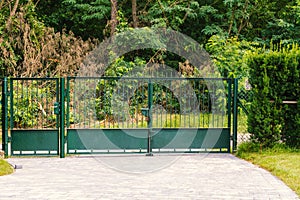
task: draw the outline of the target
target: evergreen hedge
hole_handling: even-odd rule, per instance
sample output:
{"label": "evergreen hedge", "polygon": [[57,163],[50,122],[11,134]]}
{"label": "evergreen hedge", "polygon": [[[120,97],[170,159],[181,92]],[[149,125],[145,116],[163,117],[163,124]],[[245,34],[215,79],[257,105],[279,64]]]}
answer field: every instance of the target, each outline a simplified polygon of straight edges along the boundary
{"label": "evergreen hedge", "polygon": [[271,147],[277,143],[283,142],[292,147],[300,148],[300,77],[300,48],[296,45],[288,47],[278,48],[272,50],[264,51],[259,50],[251,54],[247,62],[250,69],[250,76],[249,80],[253,91],[253,101],[250,110],[248,120],[248,130],[251,134],[252,141],[260,143],[263,147]]}

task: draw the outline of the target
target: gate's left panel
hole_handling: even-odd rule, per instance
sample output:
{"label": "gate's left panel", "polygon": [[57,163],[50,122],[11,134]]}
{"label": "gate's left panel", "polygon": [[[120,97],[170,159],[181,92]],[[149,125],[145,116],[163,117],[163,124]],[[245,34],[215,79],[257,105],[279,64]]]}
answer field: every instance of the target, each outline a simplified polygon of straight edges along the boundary
{"label": "gate's left panel", "polygon": [[59,78],[13,78],[9,80],[9,88],[8,95],[9,93],[8,109],[9,129],[11,145],[11,155],[23,156],[24,155],[59,155],[59,120],[54,108],[54,105],[58,105],[59,97]]}

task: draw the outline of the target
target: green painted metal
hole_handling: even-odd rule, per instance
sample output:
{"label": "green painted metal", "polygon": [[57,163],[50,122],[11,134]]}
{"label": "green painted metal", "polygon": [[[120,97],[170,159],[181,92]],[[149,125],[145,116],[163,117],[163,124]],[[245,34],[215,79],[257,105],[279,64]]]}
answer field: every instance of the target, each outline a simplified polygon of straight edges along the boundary
{"label": "green painted metal", "polygon": [[64,142],[65,134],[65,78],[61,78],[60,81],[60,116],[59,114],[60,121],[59,126],[60,126],[59,130],[60,138],[60,158],[64,158],[65,156],[65,140]]}
{"label": "green painted metal", "polygon": [[67,129],[67,154],[90,153],[109,153],[134,152],[138,153],[141,152],[145,153],[147,150],[147,139],[148,129],[125,129],[127,130],[119,129]]}
{"label": "green painted metal", "polygon": [[148,119],[147,123],[148,133],[148,138],[147,145],[148,143],[147,150],[148,155],[152,155],[152,147],[151,143],[152,137],[152,119],[152,112],[153,96],[153,85],[151,81],[151,79],[149,79],[148,86]]}
{"label": "green painted metal", "polygon": [[70,127],[70,77],[67,77],[66,90],[66,99],[67,103],[66,112],[66,126],[69,127]]}
{"label": "green painted metal", "polygon": [[[133,153],[131,152],[140,153],[148,153],[148,129],[143,129],[68,129],[67,140],[68,140],[67,147],[67,154],[90,153]],[[154,127],[152,139],[151,148],[154,152],[210,152],[208,151],[226,152],[230,152],[230,134],[229,129],[200,129],[192,128],[179,129],[173,128],[155,129]]]}
{"label": "green painted metal", "polygon": [[234,86],[233,101],[233,105],[234,103],[233,108],[233,150],[236,151],[237,149],[237,136],[238,132],[237,134],[238,120],[238,101],[237,103],[238,97],[237,99],[238,95],[238,79],[234,79]]}
{"label": "green painted metal", "polygon": [[[55,102],[59,101],[59,78],[10,78],[10,88],[9,92],[10,96],[10,123],[11,145],[11,155],[20,155],[18,156],[27,155],[59,155],[59,122],[58,115],[54,115],[54,110]],[[60,110],[58,105],[57,109]]]}
{"label": "green painted metal", "polygon": [[13,80],[10,80],[10,87],[9,92],[10,90],[9,94],[10,102],[10,116],[11,114],[10,121],[10,129],[13,129],[14,127],[13,118],[14,120],[13,113],[14,115],[13,108],[14,103],[13,92]]}
{"label": "green painted metal", "polygon": [[5,156],[6,157],[8,157],[8,121],[8,101],[7,96],[8,98],[7,83],[7,78],[5,77],[2,81],[2,103],[1,101],[2,107],[2,143],[2,150],[4,150]]}
{"label": "green painted metal", "polygon": [[[211,151],[226,152],[230,151],[232,97],[232,79],[226,79],[180,78],[144,77],[67,77],[65,89],[65,78],[10,78],[10,88],[7,94],[10,98],[10,128],[12,137],[11,148],[13,155],[26,155],[30,154],[34,155],[47,154],[52,155],[54,151],[62,158],[67,154],[115,152],[139,152],[151,154],[153,152],[207,152]],[[235,118],[233,118],[233,140],[236,136],[236,127]],[[233,98],[233,110],[236,111],[237,101]],[[190,95],[186,91],[188,87],[193,90],[194,94]],[[147,109],[148,113],[143,113],[143,108]],[[65,142],[68,146],[65,153]],[[178,100],[178,97],[183,97],[183,100]],[[51,141],[48,146],[45,141]],[[28,119],[21,121],[22,117]]]}
{"label": "green painted metal", "polygon": [[[113,145],[119,148],[119,152],[126,152],[126,148],[125,144],[134,144],[132,139],[125,137],[136,130],[143,132],[143,139],[139,138],[140,142],[135,143],[143,146],[134,145],[127,149],[144,149],[147,153],[151,153],[154,148],[161,150],[167,150],[160,145],[172,144],[170,138],[178,138],[172,147],[178,150],[176,146],[181,148],[186,147],[186,142],[194,136],[194,140],[190,141],[192,149],[206,152],[212,149],[221,152],[230,152],[231,109],[232,83],[231,79],[173,78],[131,78],[133,77],[119,79],[115,77],[76,77],[77,90],[71,89],[75,83],[75,79],[68,78],[67,91],[72,91],[67,96],[67,109],[72,115],[73,119],[67,116],[67,153],[76,153],[85,152],[93,153],[100,149],[100,152],[107,152],[114,147],[107,146],[111,142],[109,138],[113,141]],[[111,115],[109,110],[100,110],[105,118],[100,119],[94,118],[92,121],[89,113],[95,111],[88,109],[96,105],[90,103],[98,100],[94,97],[87,94],[80,96],[80,91],[84,91],[87,85],[91,85],[91,83],[98,88],[101,95],[101,105],[109,105],[112,100],[108,94],[113,93],[118,103],[113,106],[118,111]],[[196,93],[196,97],[200,104],[200,109],[198,114],[194,113],[192,109],[180,113],[168,103],[176,100],[173,91],[177,92],[177,95],[185,97],[186,108],[195,107],[196,103],[186,95],[186,84],[191,84]],[[221,92],[219,85],[224,84],[227,89],[222,95],[227,96],[226,104],[221,102],[217,94]],[[129,109],[133,111],[130,118],[124,116],[124,110],[122,106],[130,101]],[[225,106],[228,112],[222,113],[217,112],[210,101],[216,104],[215,106]],[[209,92],[204,82],[209,82],[213,86]],[[157,105],[163,105],[164,112],[157,110]],[[88,149],[80,142],[80,138],[84,140],[88,147]],[[132,87],[136,88],[134,92],[130,92]],[[110,86],[114,90],[108,90]],[[162,86],[162,81],[166,86]],[[76,133],[79,129],[80,134]],[[122,105],[119,109],[118,105]],[[123,83],[118,85],[119,82]]]}
{"label": "green painted metal", "polygon": [[228,128],[221,129],[215,128],[209,128],[211,129],[205,128],[183,128],[179,129],[173,128],[166,128],[164,129],[153,129],[154,134],[152,142],[152,148],[160,152],[170,152],[174,151],[179,152],[206,152],[215,150],[219,152],[230,152],[230,132]]}
{"label": "green painted metal", "polygon": [[12,150],[11,155],[19,155],[17,156],[26,155],[58,155],[59,143],[59,134],[58,130],[54,129],[55,130],[11,130],[11,136],[12,140],[11,147]]}
{"label": "green painted metal", "polygon": [[228,81],[228,90],[227,105],[227,114],[228,124],[229,132],[231,132],[231,115],[232,109],[231,107],[232,101],[231,97],[232,99],[232,81],[230,78]]}

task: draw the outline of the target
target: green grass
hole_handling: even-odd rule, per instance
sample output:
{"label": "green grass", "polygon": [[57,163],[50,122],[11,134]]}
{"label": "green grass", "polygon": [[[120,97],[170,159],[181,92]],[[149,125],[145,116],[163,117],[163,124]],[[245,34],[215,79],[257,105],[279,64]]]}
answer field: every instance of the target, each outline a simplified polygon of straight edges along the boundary
{"label": "green grass", "polygon": [[13,173],[14,170],[12,166],[4,160],[0,158],[0,176],[7,175]]}
{"label": "green grass", "polygon": [[247,121],[248,119],[247,115],[243,112],[240,114],[238,114],[238,133],[240,134],[244,134],[248,133],[248,125]]}
{"label": "green grass", "polygon": [[[168,128],[184,128],[191,127],[195,128],[199,127],[204,128],[212,127],[216,128],[227,127],[227,115],[223,114],[200,113],[196,114],[178,114],[158,113],[154,113],[152,120],[152,128],[162,128],[160,127]],[[83,121],[79,122],[80,123],[71,124],[71,128],[147,128],[147,121],[145,117],[139,114],[132,118],[125,120],[111,119],[107,119],[100,121],[93,120],[88,118],[84,119],[82,116]]]}
{"label": "green grass", "polygon": [[269,149],[260,150],[259,146],[254,145],[250,143],[246,143],[241,145],[237,152],[237,156],[263,168],[271,172],[271,173],[279,178],[287,185],[296,192],[300,198],[300,150],[291,149],[283,147],[282,145]]}

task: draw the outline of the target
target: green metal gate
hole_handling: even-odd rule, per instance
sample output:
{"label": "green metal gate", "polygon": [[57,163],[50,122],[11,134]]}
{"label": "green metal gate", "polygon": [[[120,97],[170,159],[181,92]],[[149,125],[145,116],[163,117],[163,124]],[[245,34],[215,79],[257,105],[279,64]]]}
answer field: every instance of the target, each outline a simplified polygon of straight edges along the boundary
{"label": "green metal gate", "polygon": [[232,113],[236,113],[237,99],[235,94],[237,85],[232,79],[202,78],[137,77],[136,77],[68,77],[65,82],[65,78],[2,78],[2,85],[2,147],[5,151],[6,156],[43,155],[59,155],[63,157],[67,154],[127,153],[145,153],[149,154],[163,152],[229,152],[236,149],[237,123],[237,116],[232,117]]}
{"label": "green metal gate", "polygon": [[69,77],[67,81],[67,154],[102,153],[131,153],[174,152],[230,152],[231,109],[232,83],[231,79],[176,78],[133,78],[95,77],[73,78]]}
{"label": "green metal gate", "polygon": [[60,87],[60,78],[12,78],[8,80],[9,84],[9,88],[6,92],[7,104],[4,106],[9,109],[7,120],[9,120],[9,125],[10,135],[8,138],[11,145],[10,151],[12,156],[35,155],[59,155],[60,151],[60,136],[61,132],[60,125],[60,104],[59,102],[61,98]]}

